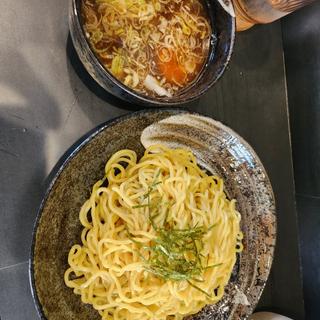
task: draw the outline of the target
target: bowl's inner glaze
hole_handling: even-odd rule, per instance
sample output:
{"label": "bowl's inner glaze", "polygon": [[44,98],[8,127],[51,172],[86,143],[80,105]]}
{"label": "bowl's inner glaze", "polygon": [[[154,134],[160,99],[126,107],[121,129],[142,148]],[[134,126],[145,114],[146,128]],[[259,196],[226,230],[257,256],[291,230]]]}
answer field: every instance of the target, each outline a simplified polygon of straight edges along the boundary
{"label": "bowl's inner glaze", "polygon": [[[98,313],[90,306],[82,303],[80,297],[64,284],[64,273],[68,266],[67,261],[68,253],[73,244],[81,243],[80,236],[82,229],[79,219],[79,211],[85,200],[89,197],[93,184],[103,176],[105,164],[112,154],[121,149],[128,148],[136,151],[140,157],[144,150],[140,142],[140,135],[144,128],[153,123],[174,114],[186,112],[174,110],[165,110],[161,111],[139,112],[118,119],[98,130],[80,145],[65,162],[51,183],[46,197],[42,204],[36,225],[30,267],[31,283],[37,308],[42,318],[50,320],[97,320],[101,319]],[[207,306],[195,319],[244,319],[253,309],[259,298],[270,270],[275,240],[275,209],[271,187],[262,165],[250,147],[238,136],[229,139],[234,133],[219,125],[216,129],[217,139],[211,142],[212,156],[216,158],[216,171],[225,181],[228,196],[237,198],[238,208],[242,215],[242,229],[245,235],[244,242],[244,250],[239,259],[223,299],[216,306]],[[238,155],[230,153],[230,141],[241,147]],[[241,164],[236,169],[233,165],[241,160]],[[242,157],[247,155],[247,160]],[[247,301],[251,305],[245,305]]]}

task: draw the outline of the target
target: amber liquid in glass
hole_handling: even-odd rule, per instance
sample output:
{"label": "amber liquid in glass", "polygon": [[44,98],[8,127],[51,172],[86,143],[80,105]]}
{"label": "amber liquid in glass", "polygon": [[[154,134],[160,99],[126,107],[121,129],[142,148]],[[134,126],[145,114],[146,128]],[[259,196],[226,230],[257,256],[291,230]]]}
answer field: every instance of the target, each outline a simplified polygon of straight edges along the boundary
{"label": "amber liquid in glass", "polygon": [[237,30],[238,31],[246,30],[255,24],[263,24],[271,22],[276,20],[306,5],[314,1],[315,0],[233,0],[233,2],[236,14]]}

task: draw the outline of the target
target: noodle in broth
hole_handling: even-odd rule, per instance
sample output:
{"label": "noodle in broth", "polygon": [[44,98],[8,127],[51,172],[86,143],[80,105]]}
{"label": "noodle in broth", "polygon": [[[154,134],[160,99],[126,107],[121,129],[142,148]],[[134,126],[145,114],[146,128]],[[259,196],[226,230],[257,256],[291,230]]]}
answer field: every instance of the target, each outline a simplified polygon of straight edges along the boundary
{"label": "noodle in broth", "polygon": [[100,61],[109,72],[125,85],[144,95],[155,97],[160,96],[171,97],[194,82],[202,69],[207,59],[212,31],[204,6],[199,0],[82,0],[82,12],[85,33],[90,44]]}

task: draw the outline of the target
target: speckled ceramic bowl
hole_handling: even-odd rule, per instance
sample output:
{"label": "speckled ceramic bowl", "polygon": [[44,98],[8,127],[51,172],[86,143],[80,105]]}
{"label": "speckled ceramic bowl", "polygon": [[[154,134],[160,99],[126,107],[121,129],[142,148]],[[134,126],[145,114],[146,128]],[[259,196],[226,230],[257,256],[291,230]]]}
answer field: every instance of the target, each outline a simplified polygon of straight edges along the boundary
{"label": "speckled ceramic bowl", "polygon": [[[123,148],[131,148],[141,155],[144,149],[140,141],[141,133],[147,126],[173,115],[180,116],[188,111],[172,109],[159,111],[144,111],[131,114],[106,123],[95,129],[74,146],[54,172],[53,177],[40,208],[35,226],[30,261],[30,280],[35,303],[41,319],[54,320],[99,320],[100,316],[91,306],[83,304],[78,296],[64,284],[64,273],[67,268],[67,256],[72,245],[80,242],[81,225],[78,218],[79,208],[89,196],[92,185],[103,176],[105,163],[113,153]],[[275,242],[276,232],[275,206],[272,189],[266,173],[259,159],[250,146],[234,132],[220,123],[209,119],[192,115],[196,120],[193,124],[181,122],[175,125],[171,123],[160,123],[156,131],[164,141],[175,141],[193,148],[214,171],[224,179],[228,196],[237,199],[237,207],[242,215],[241,227],[244,233],[244,249],[239,258],[223,298],[218,304],[206,307],[192,319],[246,319],[253,310],[262,292],[271,267]]]}

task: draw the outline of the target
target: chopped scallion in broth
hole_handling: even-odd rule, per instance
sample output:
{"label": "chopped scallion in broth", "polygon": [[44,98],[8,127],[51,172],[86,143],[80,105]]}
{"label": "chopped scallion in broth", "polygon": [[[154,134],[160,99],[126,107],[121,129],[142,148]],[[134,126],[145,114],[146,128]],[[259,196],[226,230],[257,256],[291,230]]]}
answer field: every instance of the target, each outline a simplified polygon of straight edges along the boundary
{"label": "chopped scallion in broth", "polygon": [[125,85],[142,94],[153,97],[165,96],[170,97],[176,95],[196,80],[207,59],[212,31],[209,19],[201,0],[82,0],[82,12],[85,33],[92,48],[103,65],[115,77]]}

